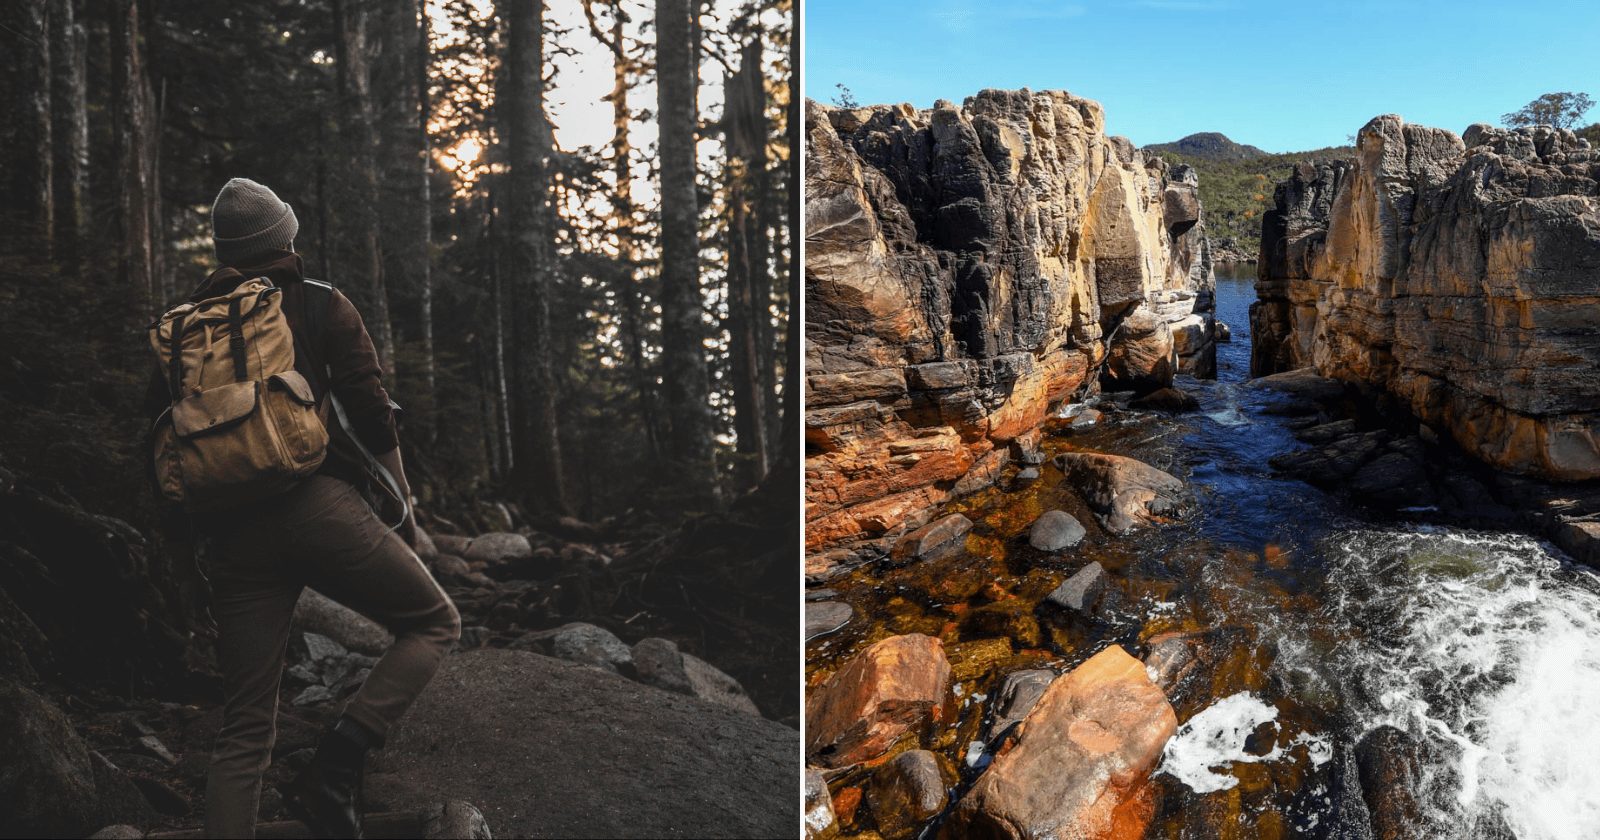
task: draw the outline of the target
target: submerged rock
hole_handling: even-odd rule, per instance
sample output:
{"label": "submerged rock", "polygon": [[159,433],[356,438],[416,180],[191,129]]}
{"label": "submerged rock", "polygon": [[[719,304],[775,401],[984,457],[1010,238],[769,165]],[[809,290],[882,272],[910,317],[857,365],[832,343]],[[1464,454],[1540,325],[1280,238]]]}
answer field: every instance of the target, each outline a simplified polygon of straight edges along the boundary
{"label": "submerged rock", "polygon": [[808,641],[837,631],[845,626],[854,615],[854,610],[850,605],[841,601],[819,601],[805,603],[805,640]]}
{"label": "submerged rock", "polygon": [[804,774],[803,791],[804,805],[803,820],[806,840],[829,840],[838,836],[839,830],[832,807],[832,800],[827,786],[820,771],[814,768],[807,768]]}
{"label": "submerged rock", "polygon": [[1416,792],[1422,789],[1424,768],[1422,748],[1412,737],[1392,726],[1381,726],[1362,737],[1355,749],[1356,764],[1359,772],[1361,792],[1369,813],[1374,840],[1407,840],[1427,834]]}
{"label": "submerged rock", "polygon": [[1017,730],[1014,745],[997,756],[955,808],[943,827],[942,837],[1072,838],[1076,837],[1142,837],[1155,808],[1148,780],[1177,724],[1174,711],[1145,673],[1144,665],[1117,646],[1109,647],[1051,684]]}
{"label": "submerged rock", "polygon": [[1048,687],[1059,676],[1056,672],[1046,669],[1027,669],[1006,674],[995,693],[992,708],[993,719],[984,738],[992,743],[994,738],[1003,734],[1015,724],[1020,722],[1032,709]]}
{"label": "submerged rock", "polygon": [[974,525],[965,515],[954,513],[933,521],[904,536],[895,546],[891,556],[894,561],[904,563],[935,558],[958,548],[966,535]]}
{"label": "submerged rock", "polygon": [[921,825],[943,811],[949,799],[936,754],[926,750],[909,750],[885,763],[874,772],[868,802],[880,834],[887,840],[903,840],[914,835]]}
{"label": "submerged rock", "polygon": [[1052,510],[1042,514],[1029,529],[1029,545],[1038,550],[1048,552],[1058,552],[1074,546],[1081,542],[1086,534],[1084,526],[1071,514],[1058,510]]}
{"label": "submerged rock", "polygon": [[1125,534],[1137,527],[1157,520],[1174,518],[1182,514],[1187,500],[1187,491],[1182,481],[1163,471],[1132,458],[1098,453],[1064,453],[1054,459],[1070,484],[1080,489],[1105,529],[1114,534]]}
{"label": "submerged rock", "polygon": [[1048,603],[1069,611],[1084,615],[1092,614],[1095,608],[1107,590],[1109,583],[1106,572],[1098,561],[1093,561],[1068,578],[1053,590],[1044,600]]}
{"label": "submerged rock", "polygon": [[905,733],[942,718],[942,708],[950,688],[951,666],[938,639],[920,633],[890,637],[867,647],[819,687],[806,692],[806,754],[808,762],[831,768],[845,767],[880,755]]}
{"label": "submerged rock", "polygon": [[1186,392],[1173,387],[1164,387],[1130,401],[1129,408],[1172,413],[1179,413],[1197,410],[1199,406],[1197,399]]}

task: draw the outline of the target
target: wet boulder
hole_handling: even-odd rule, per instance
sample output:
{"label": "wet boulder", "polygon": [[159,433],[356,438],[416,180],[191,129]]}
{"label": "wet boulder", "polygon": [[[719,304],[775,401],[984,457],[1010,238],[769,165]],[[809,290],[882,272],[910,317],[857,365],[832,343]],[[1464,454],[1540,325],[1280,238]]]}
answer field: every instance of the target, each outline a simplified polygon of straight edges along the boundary
{"label": "wet boulder", "polygon": [[841,601],[818,601],[805,603],[805,637],[806,641],[836,632],[844,627],[853,617],[854,611],[850,605]]}
{"label": "wet boulder", "polygon": [[1086,533],[1084,526],[1072,515],[1064,511],[1052,510],[1044,513],[1031,525],[1029,532],[1029,544],[1036,550],[1055,553],[1070,548],[1081,542]]}
{"label": "wet boulder", "polygon": [[808,692],[806,704],[806,753],[808,762],[829,768],[845,767],[880,755],[905,733],[942,719],[950,686],[951,668],[939,639],[921,633],[886,638],[864,649],[819,687]]}
{"label": "wet boulder", "polygon": [[999,688],[995,691],[992,712],[993,719],[986,733],[985,740],[992,742],[994,738],[1003,734],[1014,725],[1021,722],[1037,703],[1047,688],[1059,676],[1056,672],[1046,669],[1028,669],[1007,674],[1002,680]]}
{"label": "wet boulder", "polygon": [[1182,481],[1167,473],[1133,458],[1099,453],[1064,453],[1056,457],[1055,462],[1062,470],[1069,484],[1079,489],[1104,528],[1114,534],[1126,534],[1140,525],[1181,516],[1188,501],[1187,491]]}
{"label": "wet boulder", "polygon": [[831,796],[821,772],[814,768],[807,768],[804,775],[803,795],[804,799],[804,828],[806,840],[829,840],[839,835],[839,830],[833,809]]}
{"label": "wet boulder", "polygon": [[1051,684],[1017,729],[1013,745],[1000,753],[953,810],[940,835],[947,838],[974,837],[1046,838],[1143,836],[1155,808],[1149,778],[1177,724],[1175,713],[1140,662],[1117,646],[1109,647]]}
{"label": "wet boulder", "polygon": [[1374,840],[1404,840],[1425,835],[1425,822],[1414,792],[1422,789],[1424,766],[1423,748],[1408,734],[1392,726],[1384,725],[1364,735],[1354,749],[1362,793],[1370,818]]}
{"label": "wet boulder", "polygon": [[1107,390],[1148,391],[1170,386],[1177,370],[1177,361],[1173,334],[1167,321],[1146,304],[1140,303],[1108,336],[1109,346],[1101,380]]}
{"label": "wet boulder", "polygon": [[1128,406],[1135,409],[1171,413],[1180,413],[1193,411],[1199,408],[1198,400],[1188,393],[1173,387],[1167,387],[1156,390],[1130,401]]}
{"label": "wet boulder", "polygon": [[945,809],[948,799],[946,786],[936,755],[928,750],[911,750],[898,755],[873,772],[868,803],[879,832],[887,840],[903,840],[913,836],[922,825]]}
{"label": "wet boulder", "polygon": [[936,558],[960,547],[963,539],[973,526],[972,522],[962,514],[956,513],[935,520],[907,534],[896,543],[891,553],[891,559],[899,564]]}
{"label": "wet boulder", "polygon": [[1060,584],[1045,598],[1045,602],[1060,609],[1085,616],[1092,615],[1109,589],[1109,580],[1106,572],[1098,561],[1092,561]]}

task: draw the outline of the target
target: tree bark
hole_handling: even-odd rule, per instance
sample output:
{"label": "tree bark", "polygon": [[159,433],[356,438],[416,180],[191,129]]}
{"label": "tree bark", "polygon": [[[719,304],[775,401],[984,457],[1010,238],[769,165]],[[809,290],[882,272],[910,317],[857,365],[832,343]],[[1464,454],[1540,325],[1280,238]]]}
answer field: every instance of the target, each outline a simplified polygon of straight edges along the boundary
{"label": "tree bark", "polygon": [[52,249],[54,224],[52,169],[51,31],[54,25],[51,4],[41,0],[8,3],[2,13],[0,35],[8,48],[4,53],[7,115],[4,130],[6,138],[3,176],[5,181],[0,210],[6,216],[4,237],[15,240],[19,246],[48,256]]}
{"label": "tree bark", "polygon": [[147,75],[140,10],[137,0],[112,0],[107,5],[111,18],[114,82],[112,121],[117,153],[118,193],[119,270],[121,283],[142,295],[150,304],[159,305],[157,232],[154,160],[154,143],[151,109],[151,94]]}
{"label": "tree bark", "polygon": [[371,307],[369,322],[382,368],[391,377],[395,374],[394,337],[385,278],[379,214],[378,168],[375,151],[374,113],[371,92],[372,37],[368,0],[334,0],[334,14],[337,31],[336,60],[339,87],[344,113],[343,132],[351,170],[353,194],[343,212],[352,223],[356,250],[356,273],[366,278],[367,303]]}
{"label": "tree bark", "polygon": [[377,108],[383,177],[379,191],[385,210],[380,219],[385,285],[393,297],[406,303],[404,323],[415,317],[422,344],[421,383],[427,405],[434,405],[434,363],[432,342],[430,154],[427,130],[427,80],[429,61],[425,9],[422,0],[391,1],[379,7],[379,43],[374,64],[373,98]]}
{"label": "tree bark", "polygon": [[724,132],[726,143],[726,199],[729,210],[728,226],[727,319],[736,441],[742,489],[755,486],[767,472],[769,448],[768,406],[775,396],[767,389],[771,350],[769,246],[762,209],[767,197],[765,92],[761,63],[761,42],[759,34],[742,48],[740,67],[725,83]]}
{"label": "tree bark", "polygon": [[76,259],[87,227],[89,155],[87,107],[86,30],[79,18],[78,0],[60,0],[52,9],[50,23],[52,56],[51,97],[52,101],[53,191],[55,238],[59,251]]}
{"label": "tree bark", "polygon": [[556,395],[553,371],[550,306],[556,268],[551,257],[554,234],[548,166],[554,143],[544,108],[544,0],[502,0],[497,9],[505,26],[508,53],[503,69],[508,97],[496,103],[509,161],[505,200],[500,202],[507,215],[506,249],[502,267],[511,280],[515,310],[513,337],[516,380],[516,469],[522,494],[531,507],[545,511],[566,512]]}
{"label": "tree bark", "polygon": [[779,460],[791,459],[798,464],[801,414],[803,410],[800,397],[801,355],[800,307],[801,303],[801,181],[800,98],[799,81],[801,46],[801,21],[799,0],[791,0],[790,52],[786,130],[788,141],[787,191],[788,269],[788,305],[785,348],[782,438],[784,442]]}
{"label": "tree bark", "polygon": [[715,425],[709,401],[709,375],[704,345],[706,330],[702,318],[702,294],[699,279],[699,251],[696,144],[697,139],[698,35],[694,0],[656,0],[658,118],[660,135],[662,367],[665,402],[670,426],[669,449],[674,469],[691,491],[702,498],[714,498],[717,489],[714,456]]}

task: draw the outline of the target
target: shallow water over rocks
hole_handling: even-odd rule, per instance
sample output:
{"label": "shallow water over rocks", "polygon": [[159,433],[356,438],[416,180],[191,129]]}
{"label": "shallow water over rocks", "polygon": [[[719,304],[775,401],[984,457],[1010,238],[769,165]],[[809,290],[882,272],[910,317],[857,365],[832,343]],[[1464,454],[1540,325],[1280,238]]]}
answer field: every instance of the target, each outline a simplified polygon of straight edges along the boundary
{"label": "shallow water over rocks", "polygon": [[[895,635],[920,632],[941,639],[951,666],[955,713],[890,749],[931,748],[954,785],[955,803],[990,763],[995,700],[1006,674],[1040,667],[1063,673],[1114,643],[1151,663],[1153,646],[1163,650],[1162,680],[1181,727],[1151,780],[1156,804],[1145,837],[1447,837],[1580,838],[1600,835],[1600,738],[1592,703],[1600,694],[1600,577],[1535,538],[1427,525],[1368,515],[1309,485],[1274,474],[1269,457],[1301,446],[1276,408],[1282,396],[1247,384],[1252,268],[1242,276],[1222,270],[1217,279],[1218,319],[1232,326],[1233,342],[1219,345],[1217,381],[1179,380],[1201,407],[1178,416],[1128,410],[1125,398],[1101,397],[1097,424],[1062,422],[1048,426],[1038,480],[1014,483],[1015,466],[993,487],[948,506],[974,523],[958,550],[900,567],[874,563],[828,585],[856,611],[850,623],[808,645],[808,684],[818,685],[868,644]],[[1050,459],[1073,450],[1132,456],[1187,481],[1193,507],[1180,519],[1112,536]],[[873,831],[870,807],[848,808],[872,794],[866,769],[837,771],[828,781],[845,835]],[[1065,510],[1086,528],[1081,543],[1047,553],[1029,546],[1029,526],[1049,510]],[[1094,561],[1105,569],[1108,585],[1085,610],[1064,609],[1046,599],[1063,581]]]}

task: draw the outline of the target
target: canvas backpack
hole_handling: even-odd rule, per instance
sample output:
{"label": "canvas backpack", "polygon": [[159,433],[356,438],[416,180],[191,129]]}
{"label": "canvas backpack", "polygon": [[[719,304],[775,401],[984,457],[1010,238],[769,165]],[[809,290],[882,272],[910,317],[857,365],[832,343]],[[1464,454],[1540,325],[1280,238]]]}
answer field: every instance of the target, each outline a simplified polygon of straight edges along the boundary
{"label": "canvas backpack", "polygon": [[194,511],[214,510],[256,501],[285,491],[320,467],[327,452],[328,434],[310,383],[295,368],[295,338],[283,311],[283,291],[262,276],[241,283],[227,294],[181,305],[168,310],[150,328],[150,342],[166,374],[171,404],[156,422],[153,460],[162,495]]}

